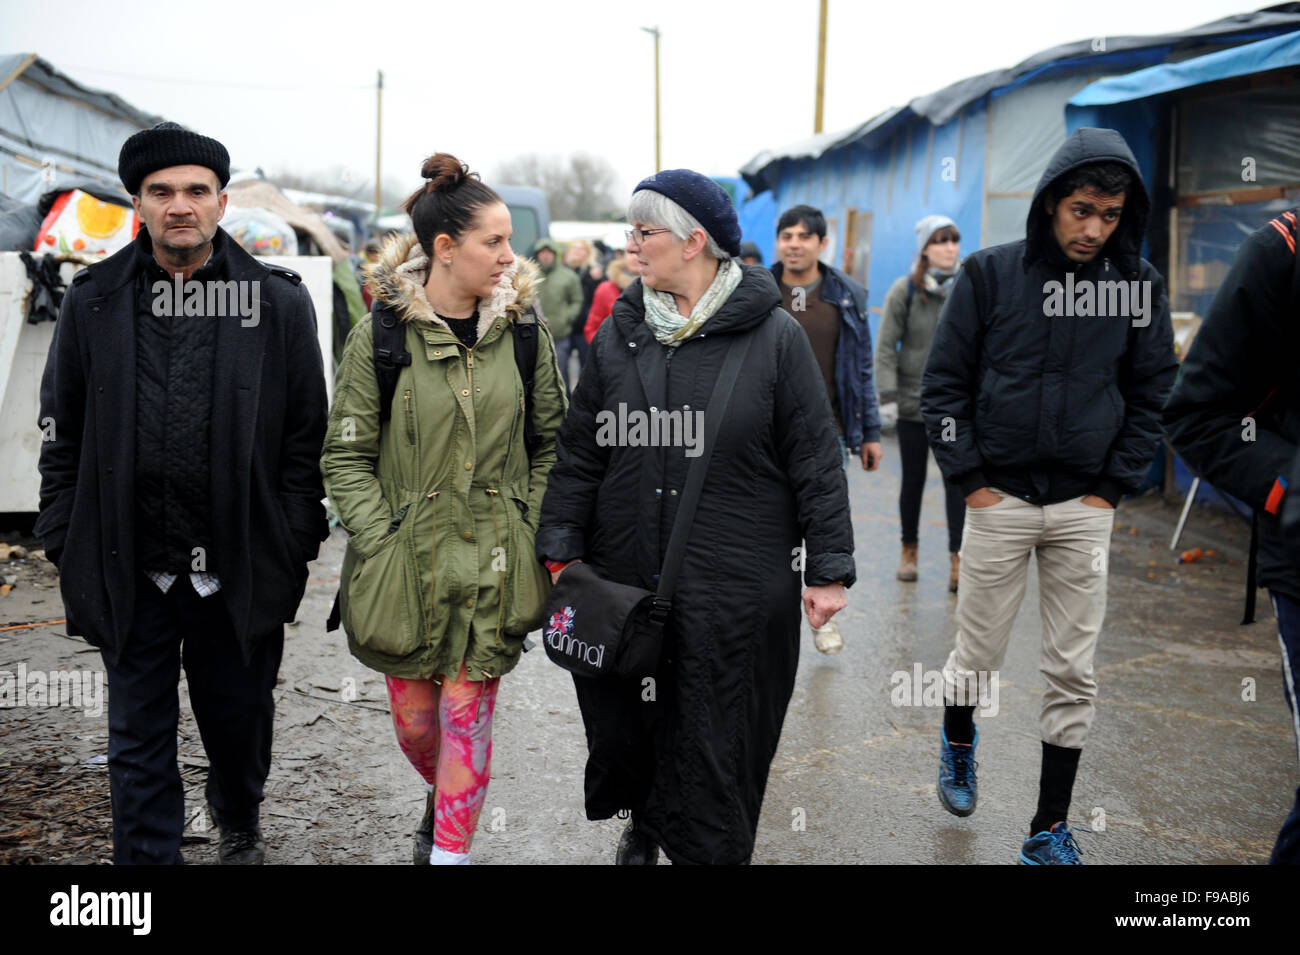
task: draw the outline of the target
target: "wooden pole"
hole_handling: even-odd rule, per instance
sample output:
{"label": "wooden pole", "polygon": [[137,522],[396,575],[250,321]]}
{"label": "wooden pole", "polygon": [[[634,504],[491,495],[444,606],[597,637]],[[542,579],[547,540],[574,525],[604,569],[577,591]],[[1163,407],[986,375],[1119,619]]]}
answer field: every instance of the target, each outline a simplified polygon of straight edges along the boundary
{"label": "wooden pole", "polygon": [[374,230],[378,232],[378,220],[382,213],[382,177],[381,173],[382,117],[382,106],[383,72],[379,69],[377,77],[376,147],[375,186],[374,195],[375,213]]}
{"label": "wooden pole", "polygon": [[826,47],[828,8],[828,0],[820,0],[817,67],[814,134],[823,133],[824,92],[825,80]]}
{"label": "wooden pole", "polygon": [[0,81],[0,91],[5,88],[16,79],[38,58],[38,54],[32,53],[13,71],[2,81]]}
{"label": "wooden pole", "polygon": [[654,38],[654,67],[655,89],[655,172],[661,171],[661,134],[660,111],[660,30],[657,26],[653,28],[640,28],[645,32],[652,34]]}

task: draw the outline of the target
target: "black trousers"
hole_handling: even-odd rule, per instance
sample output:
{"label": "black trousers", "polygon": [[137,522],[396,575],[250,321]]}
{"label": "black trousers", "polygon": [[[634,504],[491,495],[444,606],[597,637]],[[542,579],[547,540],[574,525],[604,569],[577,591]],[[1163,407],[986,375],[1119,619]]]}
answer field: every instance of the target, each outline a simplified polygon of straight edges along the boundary
{"label": "black trousers", "polygon": [[109,763],[115,864],[169,864],[181,862],[180,845],[185,820],[184,793],[177,761],[178,683],[183,660],[191,703],[209,763],[206,796],[221,825],[240,830],[257,824],[264,786],[270,767],[274,704],[272,697],[283,649],[283,627],[257,641],[251,663],[246,666],[221,594],[199,597],[186,574],[179,577],[165,595],[142,573],[137,582],[135,619],[120,660],[115,664],[104,654],[109,688]]}
{"label": "black trousers", "polygon": [[[897,432],[902,468],[902,483],[899,504],[903,543],[912,544],[918,541],[919,518],[927,471],[930,449],[924,424],[900,419],[897,423]],[[950,553],[960,551],[965,513],[965,502],[960,487],[945,481],[944,486]]]}

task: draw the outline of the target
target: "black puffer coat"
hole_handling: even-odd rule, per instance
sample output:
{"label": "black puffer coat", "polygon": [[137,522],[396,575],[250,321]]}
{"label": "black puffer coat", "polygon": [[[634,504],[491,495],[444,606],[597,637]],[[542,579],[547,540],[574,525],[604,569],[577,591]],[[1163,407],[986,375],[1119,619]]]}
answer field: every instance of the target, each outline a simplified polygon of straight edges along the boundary
{"label": "black puffer coat", "polygon": [[[1173,447],[1196,473],[1254,508],[1259,518],[1258,583],[1300,601],[1300,546],[1296,526],[1286,526],[1287,513],[1269,513],[1269,497],[1278,479],[1291,480],[1284,499],[1288,504],[1299,496],[1300,458],[1300,375],[1297,371],[1297,350],[1300,346],[1300,264],[1295,247],[1300,243],[1300,209],[1285,212],[1263,225],[1242,243],[1182,366],[1180,377],[1164,411],[1164,423]],[[1300,525],[1299,505],[1290,518]],[[1253,434],[1244,422],[1248,415],[1253,419]]]}
{"label": "black puffer coat", "polygon": [[618,582],[654,589],[690,462],[682,447],[609,447],[597,442],[599,411],[659,409],[705,411],[733,334],[753,334],[710,464],[669,617],[664,658],[653,685],[574,677],[589,742],[585,800],[589,819],[607,818],[630,807],[675,863],[740,863],[751,856],[765,784],[795,680],[799,646],[801,588],[799,546],[808,548],[803,581],[810,585],[854,582],[853,540],[846,485],[829,400],[806,334],[786,311],[770,272],[745,266],[741,284],[698,334],[670,353],[645,326],[640,280],[626,290],[597,334],[558,439],[558,455],[542,506],[535,550],[542,559],[584,559]]}
{"label": "black puffer coat", "polygon": [[[1113,130],[1085,128],[1076,131],[1054,155],[1034,192],[1024,240],[981,250],[967,258],[941,315],[922,379],[921,406],[932,448],[943,475],[967,493],[991,485],[1040,506],[1094,493],[1115,505],[1123,493],[1141,486],[1160,438],[1160,409],[1172,386],[1177,367],[1164,279],[1139,253],[1150,205],[1133,157],[1122,137]],[[1080,166],[1105,159],[1128,165],[1134,178],[1118,225],[1098,255],[1085,265],[1074,264],[1060,251],[1042,201],[1050,183]],[[1143,316],[1113,314],[1108,317],[1048,314],[1048,282],[1081,292],[1088,285],[1111,300],[1112,282],[1147,282],[1149,311]]]}

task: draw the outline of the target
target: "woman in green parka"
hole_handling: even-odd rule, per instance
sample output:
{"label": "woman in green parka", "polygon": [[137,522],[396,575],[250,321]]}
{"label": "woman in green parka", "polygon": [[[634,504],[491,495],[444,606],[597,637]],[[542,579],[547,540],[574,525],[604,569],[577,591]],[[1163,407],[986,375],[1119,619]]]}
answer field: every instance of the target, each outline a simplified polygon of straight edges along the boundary
{"label": "woman in green parka", "polygon": [[[491,722],[499,679],[516,665],[525,635],[541,623],[550,577],[534,555],[534,535],[547,475],[555,459],[555,434],[567,410],[550,332],[538,321],[532,416],[537,442],[531,458],[524,444],[526,401],[514,349],[515,322],[535,320],[535,267],[511,254],[511,217],[501,198],[456,158],[440,152],[423,163],[424,185],[406,201],[415,234],[391,238],[367,275],[374,299],[372,315],[355,326],[344,351],[321,462],[328,497],[350,537],[341,572],[340,612],[351,652],[363,663],[385,674],[399,746],[429,786],[426,811],[415,839],[415,864],[465,864],[486,791],[491,758]],[[380,390],[374,367],[374,323],[401,321],[411,362],[400,370],[386,421],[380,421]]]}

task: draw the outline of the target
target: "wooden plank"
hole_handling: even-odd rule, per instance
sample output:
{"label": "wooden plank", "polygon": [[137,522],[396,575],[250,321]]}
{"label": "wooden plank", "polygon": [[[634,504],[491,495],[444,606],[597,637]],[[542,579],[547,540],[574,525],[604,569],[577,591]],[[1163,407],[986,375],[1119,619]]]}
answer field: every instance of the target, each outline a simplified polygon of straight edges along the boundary
{"label": "wooden plank", "polygon": [[0,91],[2,91],[16,79],[38,58],[38,54],[32,52],[25,61],[21,64],[2,81],[0,81]]}

